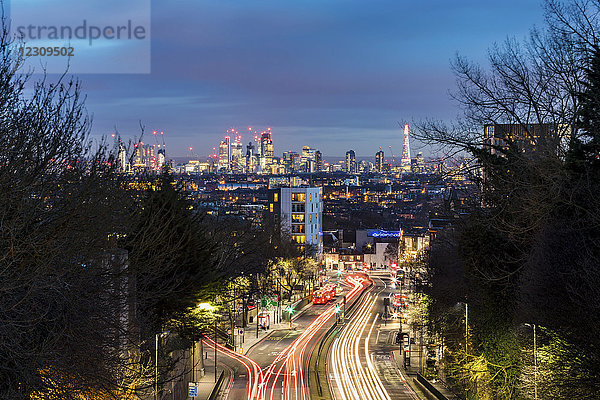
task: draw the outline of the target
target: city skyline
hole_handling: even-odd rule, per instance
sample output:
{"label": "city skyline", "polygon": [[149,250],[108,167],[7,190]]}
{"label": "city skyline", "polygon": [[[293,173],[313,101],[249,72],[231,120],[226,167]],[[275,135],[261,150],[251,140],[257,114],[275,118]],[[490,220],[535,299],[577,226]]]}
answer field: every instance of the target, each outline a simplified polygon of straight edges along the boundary
{"label": "city skyline", "polygon": [[[359,156],[375,154],[380,146],[392,145],[399,153],[402,146],[402,132],[397,125],[428,117],[451,119],[459,112],[447,94],[455,85],[449,64],[456,52],[478,60],[492,42],[502,42],[509,35],[524,37],[532,25],[542,21],[543,12],[538,1],[518,2],[519,13],[514,14],[515,0],[492,5],[469,1],[459,5],[436,1],[425,4],[385,1],[373,4],[359,1],[297,4],[269,1],[258,6],[248,2],[232,4],[211,1],[185,4],[186,13],[156,2],[152,9],[152,63],[151,74],[80,74],[87,97],[87,108],[94,118],[92,134],[109,135],[117,130],[125,139],[140,135],[140,121],[148,131],[164,131],[172,157],[182,157],[191,146],[200,154],[208,154],[229,126],[270,126],[277,134],[277,151],[301,148],[306,142],[329,156],[342,156],[352,147]],[[412,151],[430,153],[421,144],[414,142]],[[503,20],[503,24],[489,24],[490,19]],[[176,18],[177,27],[167,22]]]}

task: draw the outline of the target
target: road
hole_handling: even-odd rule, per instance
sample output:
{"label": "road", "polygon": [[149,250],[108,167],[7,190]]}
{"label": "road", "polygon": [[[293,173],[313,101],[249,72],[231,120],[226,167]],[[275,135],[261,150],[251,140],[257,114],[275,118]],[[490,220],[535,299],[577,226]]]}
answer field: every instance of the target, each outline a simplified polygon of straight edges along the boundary
{"label": "road", "polygon": [[[312,306],[309,314],[305,315],[306,321],[310,320],[312,314],[312,321],[295,336],[289,332],[266,343],[259,345],[250,355],[255,359],[259,359],[262,365],[266,367],[258,399],[308,400],[310,398],[308,380],[308,366],[310,355],[331,325],[335,323],[337,317],[335,304],[324,306]],[[360,294],[369,283],[364,277],[347,276],[346,281],[351,285],[346,295],[347,302],[351,302]],[[268,352],[266,360],[264,352]],[[301,323],[297,319],[294,323]],[[283,347],[280,351],[273,349],[279,349]]]}
{"label": "road", "polygon": [[339,337],[335,339],[330,349],[328,366],[329,370],[330,387],[334,398],[342,400],[364,400],[419,399],[407,383],[404,374],[397,367],[391,352],[399,348],[395,343],[395,337],[399,327],[399,322],[385,322],[381,317],[383,310],[383,298],[396,291],[390,286],[391,282],[388,273],[372,273],[371,277],[376,285],[370,292],[363,297],[355,312],[340,333]]}

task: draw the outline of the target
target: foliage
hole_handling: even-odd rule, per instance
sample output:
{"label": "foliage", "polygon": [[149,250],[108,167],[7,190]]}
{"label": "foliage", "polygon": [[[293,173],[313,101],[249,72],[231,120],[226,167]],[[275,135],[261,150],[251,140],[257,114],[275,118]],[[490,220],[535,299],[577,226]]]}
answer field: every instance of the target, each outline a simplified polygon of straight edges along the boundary
{"label": "foliage", "polygon": [[[418,134],[421,139],[444,147],[449,152],[468,152],[474,158],[472,178],[479,186],[478,204],[433,246],[430,264],[432,286],[426,289],[433,299],[429,310],[434,329],[444,336],[447,348],[444,374],[457,391],[469,390],[473,398],[516,398],[531,396],[530,385],[525,385],[532,364],[519,349],[532,344],[516,333],[524,322],[548,327],[547,334],[540,348],[540,357],[546,357],[539,368],[543,370],[545,398],[590,398],[590,388],[600,385],[600,344],[594,332],[600,313],[600,277],[597,266],[600,259],[600,176],[599,149],[600,105],[600,56],[598,52],[599,2],[574,0],[570,2],[547,1],[547,28],[533,30],[530,39],[523,44],[511,39],[490,49],[487,70],[458,56],[453,66],[458,80],[457,99],[465,111],[463,119],[451,125],[428,120],[422,123]],[[522,137],[504,136],[502,142],[481,142],[483,126],[487,124],[514,124],[522,129]],[[455,305],[458,301],[469,304],[469,352],[464,352],[464,331],[461,350],[460,320]]]}

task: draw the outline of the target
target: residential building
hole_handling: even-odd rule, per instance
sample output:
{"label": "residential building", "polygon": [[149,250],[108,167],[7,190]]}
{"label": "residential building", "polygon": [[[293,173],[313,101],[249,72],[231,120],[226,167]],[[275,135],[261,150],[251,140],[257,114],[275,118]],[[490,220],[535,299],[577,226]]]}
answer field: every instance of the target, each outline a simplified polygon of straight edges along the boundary
{"label": "residential building", "polygon": [[309,254],[320,258],[323,250],[322,237],[322,211],[323,207],[322,196],[322,189],[319,187],[288,187],[282,188],[270,189],[268,195],[269,209],[269,213],[273,216],[279,219],[282,230],[290,235],[293,240]]}

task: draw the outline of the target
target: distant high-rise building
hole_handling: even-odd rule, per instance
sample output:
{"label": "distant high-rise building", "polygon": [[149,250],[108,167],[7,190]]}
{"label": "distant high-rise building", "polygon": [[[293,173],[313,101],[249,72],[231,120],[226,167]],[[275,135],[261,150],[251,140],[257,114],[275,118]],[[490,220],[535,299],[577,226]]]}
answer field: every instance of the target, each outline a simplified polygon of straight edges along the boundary
{"label": "distant high-rise building", "polygon": [[226,140],[222,140],[219,145],[218,162],[218,171],[223,172],[227,171],[229,168],[229,146]]}
{"label": "distant high-rise building", "polygon": [[422,152],[419,152],[416,157],[412,160],[412,164],[411,166],[412,172],[417,173],[424,173],[425,171],[425,161]]}
{"label": "distant high-rise building", "polygon": [[243,155],[243,146],[240,141],[240,137],[238,136],[235,141],[231,145],[231,168],[234,173],[243,173],[245,165],[245,161]]}
{"label": "distant high-rise building", "polygon": [[409,125],[405,123],[404,127],[403,140],[403,146],[401,162],[401,166],[404,171],[409,171],[411,167],[411,156],[410,152],[409,133]]}
{"label": "distant high-rise building", "polygon": [[130,170],[130,165],[127,159],[127,154],[124,146],[119,140],[118,161],[118,165],[120,172],[129,172]]}
{"label": "distant high-rise building", "polygon": [[377,172],[382,173],[383,171],[384,158],[384,154],[383,150],[381,150],[376,153],[376,160],[375,167]]}
{"label": "distant high-rise building", "polygon": [[294,173],[299,171],[300,164],[299,161],[300,157],[299,157],[298,153],[291,151],[287,151],[283,153],[283,165],[284,163],[286,169],[286,173]]}
{"label": "distant high-rise building", "polygon": [[346,172],[349,173],[355,173],[357,172],[357,168],[356,157],[354,150],[350,150],[346,152]]}
{"label": "distant high-rise building", "polygon": [[229,171],[231,170],[231,162],[232,156],[231,141],[230,136],[225,136],[226,149],[227,165],[226,169]]}
{"label": "distant high-rise building", "polygon": [[315,152],[316,150],[311,148],[308,146],[304,146],[302,150],[301,165],[300,169],[304,172],[314,172],[316,168]]}
{"label": "distant high-rise building", "polygon": [[316,172],[321,172],[323,169],[323,165],[322,154],[320,151],[316,150],[314,154],[315,154],[315,164]]}
{"label": "distant high-rise building", "polygon": [[249,173],[254,173],[256,168],[256,156],[254,152],[255,148],[251,141],[249,142],[246,148],[247,149],[246,154],[246,173],[251,174]]}
{"label": "distant high-rise building", "polygon": [[269,127],[268,130],[261,133],[261,157],[265,160],[261,162],[262,169],[263,167],[263,172],[266,172],[270,173],[271,167],[273,163],[274,150],[271,135],[271,130]]}

